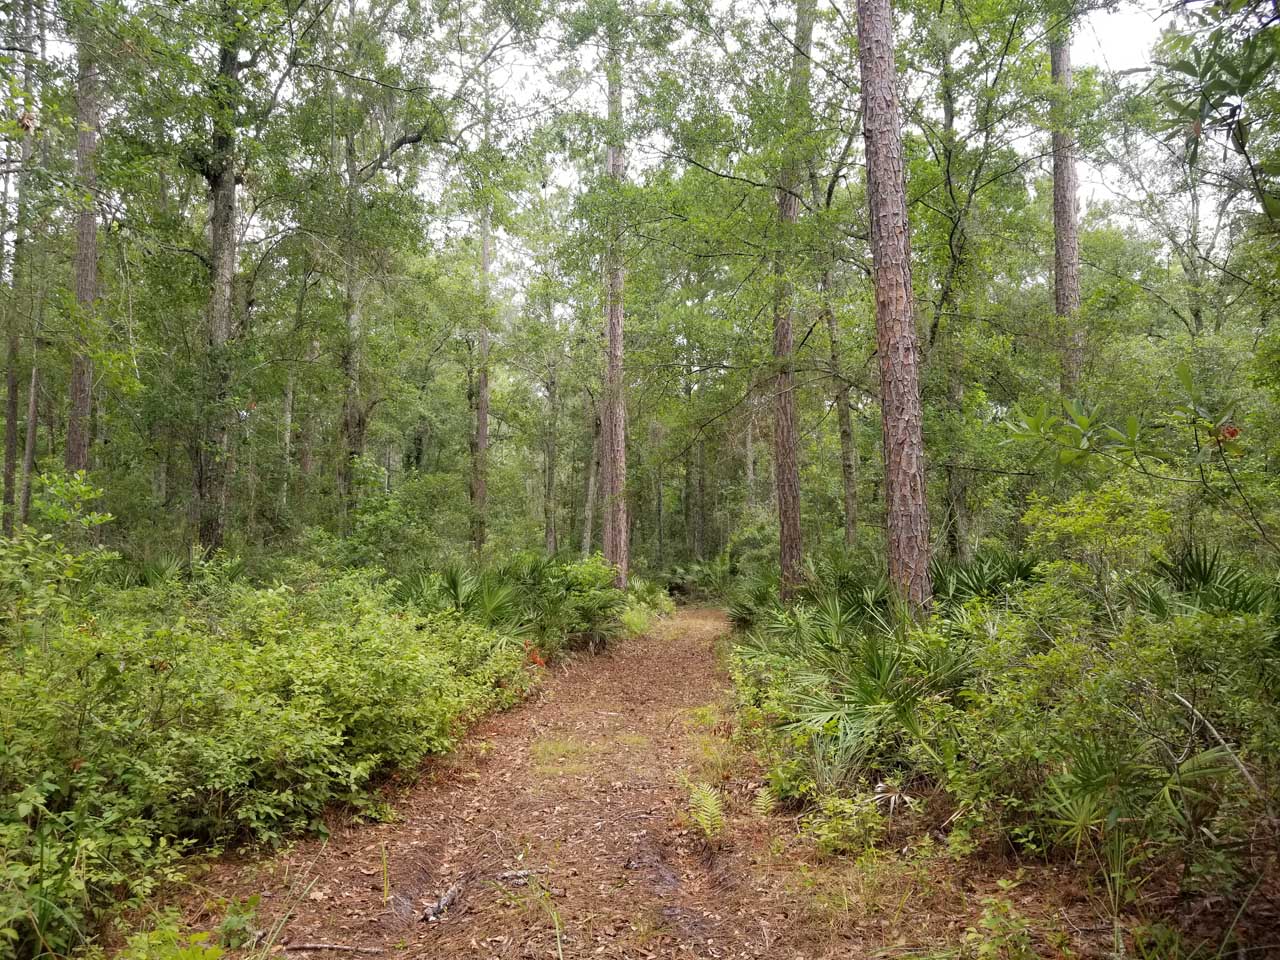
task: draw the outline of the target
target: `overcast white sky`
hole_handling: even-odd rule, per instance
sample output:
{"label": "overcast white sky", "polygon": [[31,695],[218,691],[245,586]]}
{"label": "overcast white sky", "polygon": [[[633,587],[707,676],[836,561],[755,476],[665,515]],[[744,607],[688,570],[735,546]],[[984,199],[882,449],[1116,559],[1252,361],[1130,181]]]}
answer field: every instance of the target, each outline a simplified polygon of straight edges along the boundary
{"label": "overcast white sky", "polygon": [[1170,15],[1162,12],[1161,6],[1145,1],[1137,4],[1126,4],[1116,11],[1094,11],[1078,30],[1073,43],[1073,59],[1079,65],[1094,65],[1116,70],[1125,70],[1144,66],[1149,63],[1151,48],[1163,28],[1170,23]]}

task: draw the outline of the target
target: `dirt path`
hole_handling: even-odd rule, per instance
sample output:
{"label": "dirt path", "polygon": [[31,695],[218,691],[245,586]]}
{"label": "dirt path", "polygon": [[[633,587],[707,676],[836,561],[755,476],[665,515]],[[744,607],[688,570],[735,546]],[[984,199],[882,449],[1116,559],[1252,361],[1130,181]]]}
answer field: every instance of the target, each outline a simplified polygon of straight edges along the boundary
{"label": "dirt path", "polygon": [[[264,932],[253,960],[267,951],[308,960],[333,960],[366,955],[393,958],[599,958],[711,957],[853,958],[909,955],[962,938],[993,893],[1055,925],[1094,912],[1073,880],[1045,869],[1032,876],[1008,863],[958,867],[930,843],[856,858],[821,859],[797,833],[795,816],[762,817],[751,811],[751,796],[760,779],[751,759],[729,741],[728,681],[714,648],[728,627],[720,611],[687,609],[660,626],[653,637],[629,641],[598,657],[581,657],[552,673],[531,701],[482,723],[455,757],[432,766],[425,779],[396,798],[394,820],[381,824],[334,823],[328,841],[308,840],[270,859],[215,863],[203,878],[188,922],[215,926],[234,902],[261,897],[251,926]],[[713,783],[722,794],[727,820],[724,837],[712,849],[688,819],[689,780]],[[450,904],[436,919],[424,920],[444,899]],[[1065,942],[1089,941],[1064,929]]]}
{"label": "dirt path", "polygon": [[[389,956],[634,957],[684,952],[699,956],[757,955],[769,943],[755,919],[724,914],[739,881],[723,871],[698,834],[683,824],[688,791],[679,778],[717,760],[712,726],[728,686],[712,647],[727,628],[720,612],[690,608],[661,625],[652,638],[624,643],[603,656],[581,659],[554,673],[531,702],[482,723],[460,754],[400,799],[394,823],[336,826],[328,841],[308,841],[268,862],[218,868],[204,886],[219,899],[261,895],[258,922],[268,929],[288,909],[280,939],[287,944],[326,943],[385,949]],[[420,918],[453,888],[457,898],[435,923]]]}

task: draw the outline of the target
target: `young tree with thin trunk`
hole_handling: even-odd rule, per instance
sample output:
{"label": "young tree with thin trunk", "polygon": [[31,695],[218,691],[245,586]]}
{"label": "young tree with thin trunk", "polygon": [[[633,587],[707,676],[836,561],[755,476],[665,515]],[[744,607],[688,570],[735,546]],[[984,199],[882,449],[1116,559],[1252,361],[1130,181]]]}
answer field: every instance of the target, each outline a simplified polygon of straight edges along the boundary
{"label": "young tree with thin trunk", "polygon": [[917,336],[912,291],[909,228],[906,205],[901,120],[897,94],[890,0],[858,0],[857,14],[867,172],[867,197],[870,217],[885,469],[886,529],[890,580],[902,598],[918,610],[931,603],[929,536]]}
{"label": "young tree with thin trunk", "polygon": [[615,19],[606,25],[606,61],[608,132],[606,172],[612,188],[604,259],[606,319],[606,364],[602,419],[602,462],[604,513],[603,539],[604,557],[617,569],[617,586],[626,587],[629,565],[629,528],[626,495],[626,412],[623,377],[624,331],[622,236],[618,206],[625,173],[625,162],[623,138],[621,25]]}
{"label": "young tree with thin trunk", "polygon": [[1084,361],[1085,336],[1078,317],[1081,302],[1078,224],[1078,183],[1073,132],[1068,117],[1069,105],[1073,84],[1069,22],[1065,20],[1051,28],[1049,46],[1054,93],[1052,138],[1055,314],[1062,339],[1061,391],[1065,395],[1072,393],[1078,385]]}
{"label": "young tree with thin trunk", "polygon": [[490,404],[489,371],[490,338],[489,329],[491,304],[489,296],[492,247],[491,209],[486,205],[482,211],[480,225],[480,268],[482,295],[482,304],[478,335],[476,372],[471,391],[473,418],[473,429],[469,444],[471,464],[470,492],[471,514],[471,546],[477,554],[483,550],[487,532],[487,464],[489,440],[489,410]]}
{"label": "young tree with thin trunk", "polygon": [[[98,117],[98,66],[94,58],[90,32],[82,27],[77,47],[77,133],[75,163],[76,183],[80,196],[76,218],[74,259],[73,263],[75,299],[79,323],[83,329],[92,322],[97,296],[97,223],[94,193],[96,186],[95,160]],[[87,470],[89,466],[89,423],[92,399],[92,363],[85,349],[84,334],[78,337],[71,365],[65,463],[68,472]]]}
{"label": "young tree with thin trunk", "polygon": [[590,403],[592,424],[592,438],[586,470],[586,485],[585,489],[581,552],[584,557],[591,555],[593,542],[596,504],[597,503],[601,457],[601,442],[602,426],[600,418],[596,411],[596,406],[594,402]]}
{"label": "young tree with thin trunk", "polygon": [[16,211],[10,275],[12,295],[6,313],[6,342],[7,352],[3,480],[4,484],[2,525],[5,536],[13,534],[16,510],[20,392],[21,388],[19,367],[21,348],[18,295],[24,284],[28,282],[29,236],[32,206],[29,174],[34,162],[36,130],[39,122],[34,96],[36,77],[35,37],[38,31],[34,2],[27,0],[22,7],[22,16],[14,18],[13,44],[16,49],[23,49],[23,74],[24,108],[19,121],[22,132],[15,182]]}
{"label": "young tree with thin trunk", "polygon": [[[773,316],[773,357],[776,370],[773,383],[775,411],[774,447],[776,498],[779,521],[780,594],[784,601],[793,596],[802,579],[801,569],[803,549],[800,512],[799,472],[794,379],[793,285],[789,277],[785,253],[775,257],[774,269],[777,286]],[[810,61],[816,0],[797,0],[795,30],[785,106],[786,120],[793,121],[809,116]],[[780,242],[786,245],[799,218],[800,194],[805,159],[795,145],[789,145],[782,161],[777,188],[777,215],[781,230]]]}

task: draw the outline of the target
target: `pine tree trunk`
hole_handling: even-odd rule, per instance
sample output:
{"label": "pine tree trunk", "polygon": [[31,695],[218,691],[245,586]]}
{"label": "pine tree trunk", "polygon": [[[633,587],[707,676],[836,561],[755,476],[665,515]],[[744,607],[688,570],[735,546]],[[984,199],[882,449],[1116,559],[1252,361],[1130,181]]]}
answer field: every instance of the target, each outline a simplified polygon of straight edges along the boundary
{"label": "pine tree trunk", "polygon": [[480,319],[478,338],[478,361],[474,393],[474,429],[470,444],[471,464],[470,498],[471,502],[471,539],[473,551],[480,553],[485,545],[487,530],[487,455],[489,443],[489,408],[490,404],[489,371],[490,338],[489,329],[489,290],[492,248],[490,210],[486,205],[481,218],[481,279],[484,301],[484,314]]}
{"label": "pine tree trunk", "polygon": [[755,488],[756,484],[754,430],[754,413],[749,410],[746,427],[744,456],[745,464],[745,499],[748,510],[754,509],[755,504]]}
{"label": "pine tree trunk", "polygon": [[903,598],[916,609],[928,607],[932,592],[929,569],[929,531],[926,496],[917,332],[915,328],[901,130],[889,0],[858,0],[858,31],[875,295],[885,463],[886,521],[890,580]]}
{"label": "pine tree trunk", "polygon": [[[74,265],[74,289],[80,326],[92,323],[97,295],[97,225],[94,192],[96,188],[95,154],[98,119],[98,70],[87,38],[81,38],[77,51],[77,87],[76,92],[78,129],[75,160],[77,186],[82,195],[76,218]],[[66,469],[71,472],[89,469],[92,366],[81,335],[77,343],[78,349],[72,359],[69,384],[69,406],[65,458]]]}
{"label": "pine tree trunk", "polygon": [[1064,25],[1050,35],[1051,74],[1055,88],[1054,121],[1052,137],[1053,177],[1054,273],[1055,313],[1063,341],[1061,388],[1063,395],[1071,394],[1078,385],[1084,361],[1085,336],[1078,317],[1081,297],[1078,228],[1078,188],[1073,135],[1067,115],[1073,86],[1069,29]]}
{"label": "pine tree trunk", "polygon": [[[626,497],[626,414],[623,375],[624,346],[623,337],[624,318],[623,297],[624,271],[621,246],[621,225],[617,211],[620,197],[610,197],[610,212],[605,260],[606,304],[606,367],[602,440],[602,458],[604,483],[604,556],[617,570],[617,586],[626,587],[629,568],[629,528]],[[622,133],[622,66],[618,40],[611,29],[607,59],[608,113],[607,175],[615,192],[621,191],[625,167]]]}
{"label": "pine tree trunk", "polygon": [[[803,549],[800,512],[799,470],[794,385],[793,286],[789,279],[785,255],[780,253],[774,263],[777,292],[774,306],[773,353],[776,372],[774,380],[775,406],[774,451],[776,494],[779,522],[780,592],[783,600],[791,599],[800,583]],[[794,119],[809,116],[810,63],[815,5],[814,0],[797,0],[795,33],[787,94],[787,116]],[[778,220],[781,228],[779,242],[785,246],[790,240],[799,217],[799,196],[804,158],[793,147],[783,161],[778,183]]]}

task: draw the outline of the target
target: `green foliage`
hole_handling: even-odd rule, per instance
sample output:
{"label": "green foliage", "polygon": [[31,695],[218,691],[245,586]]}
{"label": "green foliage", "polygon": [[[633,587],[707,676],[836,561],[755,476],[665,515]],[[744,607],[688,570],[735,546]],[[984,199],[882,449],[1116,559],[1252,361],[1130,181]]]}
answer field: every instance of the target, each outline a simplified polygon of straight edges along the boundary
{"label": "green foliage", "polygon": [[690,785],[688,812],[690,819],[702,834],[704,840],[710,843],[718,840],[725,830],[724,806],[720,792],[713,786],[703,781]]}
{"label": "green foliage", "polygon": [[[1147,879],[1164,870],[1188,890],[1241,890],[1252,878],[1245,839],[1267,821],[1273,808],[1280,741],[1275,607],[1271,585],[1231,564],[1219,550],[1196,544],[1167,551],[1170,517],[1161,501],[1129,495],[1117,484],[1052,505],[1037,501],[1026,515],[1037,560],[998,554],[935,570],[944,585],[933,617],[924,623],[900,617],[833,571],[790,608],[764,603],[750,612],[754,628],[737,642],[732,663],[746,721],[771,766],[767,791],[778,801],[805,805],[805,829],[825,853],[852,853],[876,841],[888,802],[904,796],[884,783],[906,783],[913,794],[940,791],[910,824],[945,823],[953,852],[1010,845],[1040,857],[1070,857],[1094,868],[1113,918],[1131,908]],[[990,941],[1017,957],[1026,935],[1023,923],[993,902],[988,918],[964,949]]]}
{"label": "green foliage", "polygon": [[[6,750],[0,756],[0,860],[5,880],[0,897],[0,927],[6,950],[23,954],[37,942],[65,951],[88,935],[98,914],[108,906],[135,903],[168,877],[189,845],[249,838],[273,841],[298,828],[318,828],[324,807],[336,801],[373,809],[371,790],[384,773],[449,749],[470,719],[516,698],[526,685],[523,651],[495,632],[450,613],[399,613],[388,590],[367,572],[341,572],[295,563],[286,581],[260,588],[238,577],[238,564],[220,559],[200,566],[191,579],[128,589],[82,585],[84,604],[65,599],[56,614],[45,613],[40,637],[12,642],[0,675],[0,725]],[[7,549],[27,550],[22,540]]]}
{"label": "green foliage", "polygon": [[885,819],[881,814],[875,796],[846,797],[828,793],[819,796],[814,807],[802,820],[803,830],[814,842],[820,853],[829,856],[859,853],[875,844],[885,831]]}

